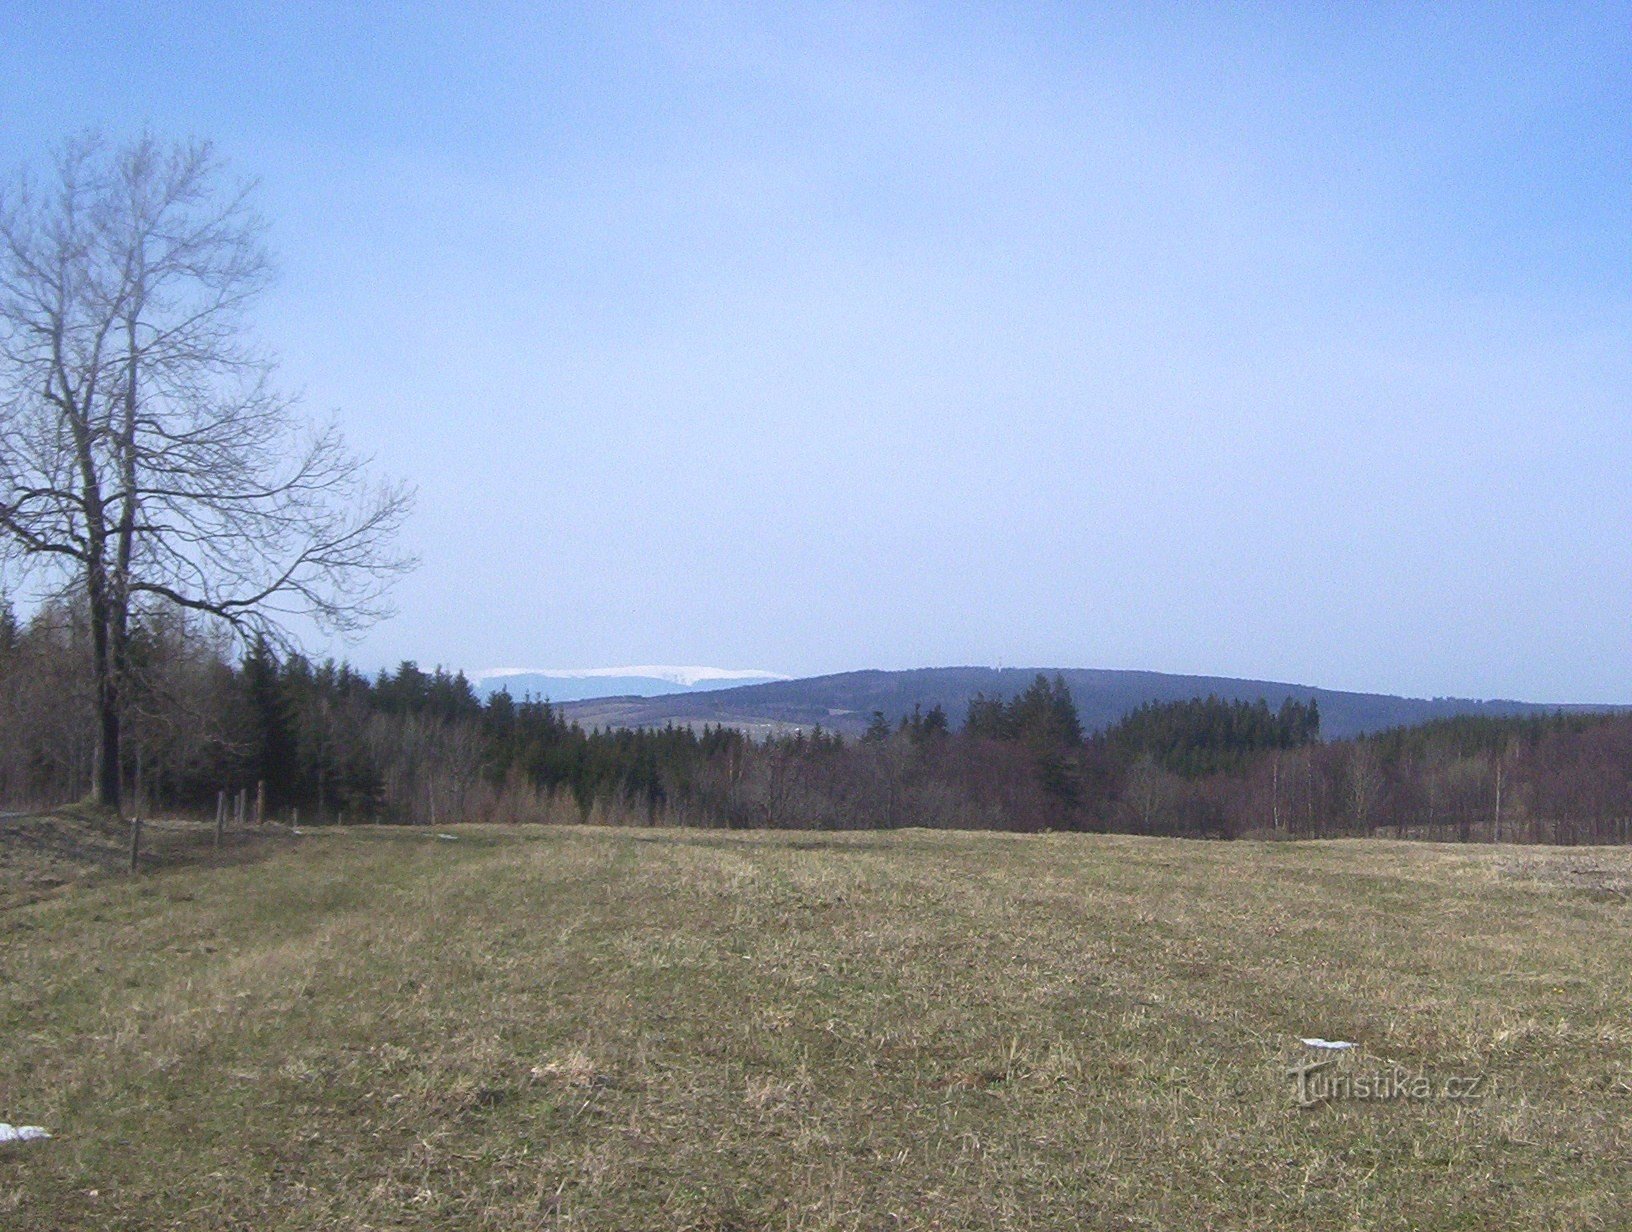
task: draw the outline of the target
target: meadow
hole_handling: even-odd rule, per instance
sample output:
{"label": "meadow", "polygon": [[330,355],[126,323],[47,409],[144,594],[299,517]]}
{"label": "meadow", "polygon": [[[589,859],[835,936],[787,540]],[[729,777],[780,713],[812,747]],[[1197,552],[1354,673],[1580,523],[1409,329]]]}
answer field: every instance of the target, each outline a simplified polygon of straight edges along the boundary
{"label": "meadow", "polygon": [[[1632,1224],[1632,950],[1625,851],[1350,840],[1268,843],[915,831],[830,834],[543,827],[330,829],[166,861],[155,872],[14,880],[0,900],[0,1120],[47,1126],[52,1140],[0,1148],[0,1228],[131,1229],[1094,1229],[1621,1228]],[[1328,1058],[1332,1063],[1298,1098],[1292,1068]],[[1341,1054],[1302,1045],[1315,1036],[1357,1044]]]}

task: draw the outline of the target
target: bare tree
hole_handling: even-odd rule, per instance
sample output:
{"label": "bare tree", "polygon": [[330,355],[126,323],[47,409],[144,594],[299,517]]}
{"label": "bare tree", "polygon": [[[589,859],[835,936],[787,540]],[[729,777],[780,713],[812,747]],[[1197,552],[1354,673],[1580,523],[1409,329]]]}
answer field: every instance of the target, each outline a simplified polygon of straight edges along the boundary
{"label": "bare tree", "polygon": [[1152,754],[1143,751],[1129,769],[1125,798],[1135,818],[1134,832],[1147,835],[1157,833],[1164,814],[1175,794],[1176,778],[1163,768]]}
{"label": "bare tree", "polygon": [[97,736],[92,798],[119,805],[121,726],[133,609],[156,601],[219,619],[244,636],[263,634],[287,645],[289,617],[308,616],[323,630],[352,631],[386,614],[385,589],[412,561],[390,546],[412,503],[407,488],[373,482],[333,425],[309,425],[273,386],[273,363],[249,338],[246,312],[269,281],[263,222],[249,203],[249,186],[231,184],[207,142],[165,144],[146,136],[120,149],[89,135],[65,143],[45,185],[20,175],[0,199],[0,558],[44,577],[49,591],[81,594],[90,616]]}
{"label": "bare tree", "polygon": [[1373,827],[1375,810],[1381,798],[1384,784],[1382,763],[1376,749],[1372,743],[1362,737],[1354,740],[1349,747],[1347,790],[1348,812],[1353,825],[1358,832],[1369,833]]}

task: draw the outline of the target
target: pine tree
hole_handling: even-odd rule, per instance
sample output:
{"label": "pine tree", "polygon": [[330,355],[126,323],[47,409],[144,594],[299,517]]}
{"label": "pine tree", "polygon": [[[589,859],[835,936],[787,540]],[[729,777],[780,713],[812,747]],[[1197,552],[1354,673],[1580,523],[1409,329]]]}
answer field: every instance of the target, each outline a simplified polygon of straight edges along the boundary
{"label": "pine tree", "polygon": [[0,593],[0,656],[8,656],[18,648],[21,636],[21,629],[9,597]]}
{"label": "pine tree", "polygon": [[880,710],[874,710],[868,727],[862,737],[863,743],[872,744],[881,744],[887,742],[892,734],[891,726],[885,714]]}
{"label": "pine tree", "polygon": [[253,780],[266,783],[268,807],[280,807],[291,802],[297,790],[300,777],[295,714],[285,691],[280,666],[264,636],[257,636],[243,660],[241,670],[242,689],[249,710],[251,757],[250,775]]}

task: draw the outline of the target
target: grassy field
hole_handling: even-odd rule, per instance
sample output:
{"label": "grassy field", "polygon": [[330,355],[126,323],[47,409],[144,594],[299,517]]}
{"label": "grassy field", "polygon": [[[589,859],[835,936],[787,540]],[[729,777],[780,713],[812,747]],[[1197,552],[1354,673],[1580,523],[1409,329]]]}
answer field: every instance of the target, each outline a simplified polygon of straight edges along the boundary
{"label": "grassy field", "polygon": [[[53,1141],[0,1148],[0,1228],[58,1228],[1105,1229],[1616,1228],[1632,1223],[1632,949],[1625,854],[1391,844],[1210,844],[1121,838],[910,833],[845,835],[526,829],[326,832],[275,845],[262,860],[52,884],[0,908],[0,1119],[49,1126]],[[1332,1071],[1350,1085],[1399,1067],[1412,1097],[1296,1102],[1289,1066],[1318,1056],[1298,1039],[1316,1035],[1358,1042]]]}

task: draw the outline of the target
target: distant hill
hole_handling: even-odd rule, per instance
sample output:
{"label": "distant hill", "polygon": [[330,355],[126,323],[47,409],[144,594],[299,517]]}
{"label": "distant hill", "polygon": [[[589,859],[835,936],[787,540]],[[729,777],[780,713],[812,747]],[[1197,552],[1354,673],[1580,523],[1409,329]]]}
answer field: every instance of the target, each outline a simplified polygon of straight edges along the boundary
{"label": "distant hill", "polygon": [[955,726],[962,724],[970,698],[978,693],[1009,698],[1023,690],[1040,672],[1065,678],[1087,730],[1104,728],[1144,702],[1181,700],[1211,694],[1227,700],[1266,700],[1274,707],[1287,698],[1318,700],[1325,738],[1338,738],[1462,714],[1501,716],[1552,712],[1556,710],[1609,711],[1628,707],[1580,705],[1558,706],[1509,700],[1424,699],[1341,691],[1277,682],[1099,669],[949,667],[895,671],[867,670],[800,679],[784,680],[660,697],[612,697],[564,704],[565,715],[586,726],[615,727],[722,724],[759,732],[819,727],[854,735],[863,731],[875,709],[895,722],[918,706],[942,705]]}
{"label": "distant hill", "polygon": [[646,698],[718,689],[753,682],[777,681],[785,678],[764,671],[674,666],[633,666],[567,670],[511,668],[490,669],[469,674],[479,696],[484,698],[502,689],[518,700],[528,697],[564,702],[615,697]]}

